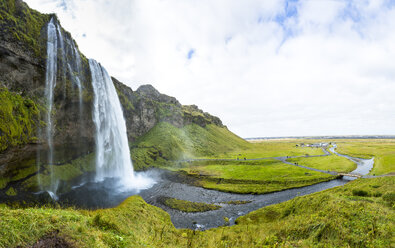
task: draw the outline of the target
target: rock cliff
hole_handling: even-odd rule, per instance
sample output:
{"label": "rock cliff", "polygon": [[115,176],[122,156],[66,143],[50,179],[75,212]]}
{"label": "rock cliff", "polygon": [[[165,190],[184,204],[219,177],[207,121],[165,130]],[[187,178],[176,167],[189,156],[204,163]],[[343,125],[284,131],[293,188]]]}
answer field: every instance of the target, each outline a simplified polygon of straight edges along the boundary
{"label": "rock cliff", "polygon": [[[46,159],[48,151],[47,137],[44,131],[47,125],[48,104],[45,99],[47,32],[47,24],[52,18],[59,27],[59,33],[64,43],[61,53],[57,58],[58,67],[53,100],[53,108],[50,114],[53,124],[53,135],[55,172],[65,184],[88,171],[93,170],[95,133],[92,117],[93,92],[88,61],[80,51],[69,33],[62,28],[55,15],[42,14],[29,8],[22,0],[0,0],[0,146],[0,197],[11,187],[27,190],[37,190],[37,171],[44,176],[40,179],[44,185],[49,172]],[[142,85],[135,91],[112,77],[120,100],[126,122],[128,139],[132,146],[132,156],[137,168],[142,169],[151,166],[158,166],[158,161],[162,163],[176,159],[184,152],[174,152],[188,146],[188,155],[199,154],[193,151],[196,147],[191,146],[190,138],[185,135],[187,130],[194,130],[190,137],[198,137],[200,132],[207,132],[205,136],[218,131],[208,127],[213,126],[230,133],[218,118],[202,111],[196,105],[186,106],[180,104],[176,98],[162,94],[151,85]],[[162,134],[171,129],[175,131],[179,137],[177,142],[184,145],[172,144],[174,148],[169,152],[158,144],[172,140]],[[163,139],[153,141],[149,138],[154,134]],[[80,82],[80,93],[76,79],[76,74]],[[81,61],[77,62],[73,57],[79,57]]]}

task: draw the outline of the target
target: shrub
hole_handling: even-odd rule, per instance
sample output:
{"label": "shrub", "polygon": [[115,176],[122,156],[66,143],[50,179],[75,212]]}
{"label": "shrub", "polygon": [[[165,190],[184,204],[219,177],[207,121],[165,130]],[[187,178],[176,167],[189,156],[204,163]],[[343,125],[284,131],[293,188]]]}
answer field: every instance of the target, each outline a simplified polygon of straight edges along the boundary
{"label": "shrub", "polygon": [[355,189],[353,191],[352,189],[352,194],[355,196],[361,196],[365,197],[363,196],[368,196],[369,194],[367,191]]}
{"label": "shrub", "polygon": [[391,192],[392,193],[387,193],[382,197],[384,201],[389,202],[387,203],[394,204],[395,202],[395,193]]}

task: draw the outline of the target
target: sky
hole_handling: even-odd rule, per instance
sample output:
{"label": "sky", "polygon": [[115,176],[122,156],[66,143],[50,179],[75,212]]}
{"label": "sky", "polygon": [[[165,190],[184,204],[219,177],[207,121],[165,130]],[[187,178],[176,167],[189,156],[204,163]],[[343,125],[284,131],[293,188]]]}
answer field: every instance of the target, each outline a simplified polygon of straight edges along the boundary
{"label": "sky", "polygon": [[313,136],[318,135],[395,135],[395,0],[142,0],[24,0],[33,8],[45,13],[56,13],[63,27],[70,32],[84,54],[99,61],[110,74],[135,90],[142,84],[151,84],[162,93],[175,97],[183,104],[196,104],[203,110],[219,117],[230,130],[243,137]]}

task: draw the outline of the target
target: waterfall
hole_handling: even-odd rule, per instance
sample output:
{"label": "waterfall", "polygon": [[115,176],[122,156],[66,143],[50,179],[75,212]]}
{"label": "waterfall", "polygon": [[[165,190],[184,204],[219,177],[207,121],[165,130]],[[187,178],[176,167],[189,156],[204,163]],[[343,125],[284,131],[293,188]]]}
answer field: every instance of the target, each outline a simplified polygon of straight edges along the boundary
{"label": "waterfall", "polygon": [[120,102],[116,90],[110,77],[105,69],[94,60],[90,59],[89,62],[92,78],[92,83],[94,94],[93,117],[96,129],[96,180],[101,181],[107,178],[120,178],[123,184],[131,184],[134,178],[133,170],[127,136],[126,126]]}
{"label": "waterfall", "polygon": [[[66,59],[64,41],[61,29],[58,23],[56,24],[59,40],[58,38],[60,48],[61,58],[61,67],[62,77],[62,81],[65,82],[66,78]],[[66,85],[64,82],[63,87],[63,94],[64,100],[66,97]]]}
{"label": "waterfall", "polygon": [[[63,186],[62,182],[55,174],[57,161],[55,157],[54,142],[55,127],[54,108],[55,86],[58,97],[59,90],[64,89],[63,99],[56,99],[60,106],[74,106],[64,102],[74,98],[73,89],[78,87],[79,99],[79,125],[82,137],[84,131],[83,92],[82,82],[86,79],[80,54],[73,40],[63,33],[55,18],[51,18],[47,26],[47,52],[46,65],[45,94],[47,107],[45,136],[48,145],[46,162],[42,157],[39,149],[37,153],[38,181],[39,186],[42,191],[47,191],[54,200],[58,199],[57,193],[59,185]],[[114,85],[106,70],[94,60],[89,60],[89,67],[91,72],[93,93],[93,121],[96,128],[95,140],[96,144],[96,181],[100,182],[107,178],[115,178],[127,189],[140,189],[152,186],[155,182],[147,177],[139,175],[134,175],[128,142],[126,126],[120,102]],[[49,178],[44,180],[40,174],[43,170],[42,165],[48,166]],[[73,109],[67,117],[76,118]],[[60,155],[64,154],[64,150],[59,150]],[[63,123],[59,122],[59,126],[61,129]],[[72,85],[66,84],[71,81]],[[56,87],[56,83],[61,84]]]}
{"label": "waterfall", "polygon": [[[54,168],[54,147],[53,143],[54,127],[52,117],[54,98],[54,91],[57,81],[57,77],[60,73],[60,83],[63,83],[63,100],[66,100],[66,82],[68,78],[78,87],[79,93],[79,113],[81,128],[82,132],[83,101],[82,100],[82,86],[79,77],[82,73],[81,60],[79,53],[74,44],[74,41],[69,42],[69,39],[64,40],[60,26],[53,17],[47,25],[47,51],[46,68],[45,93],[47,108],[46,123],[47,121],[46,132],[46,137],[48,146],[47,159],[46,164],[48,164],[50,177],[50,186],[43,189],[40,174],[38,177],[38,183],[42,191],[45,190],[50,194],[53,199],[57,199],[56,193],[58,188],[59,180],[55,177]],[[38,169],[40,172],[40,154],[37,157],[38,162],[37,163]],[[70,54],[70,51],[73,56],[66,56],[66,54]]]}
{"label": "waterfall", "polygon": [[[48,24],[47,29],[47,50],[46,69],[45,92],[47,107],[47,114],[46,119],[47,123],[46,130],[46,135],[48,146],[48,151],[47,162],[49,166],[50,170],[50,188],[47,190],[56,196],[57,183],[54,177],[53,164],[53,125],[51,116],[52,112],[53,102],[53,92],[56,85],[57,69],[57,29],[52,18]],[[39,178],[39,184],[41,187],[40,177]]]}
{"label": "waterfall", "polygon": [[76,74],[73,74],[75,79],[75,82],[78,88],[79,92],[79,107],[80,119],[82,120],[83,109],[82,92],[82,85],[80,80],[80,76],[82,73],[81,62],[81,58],[79,53],[73,41],[72,40],[71,45],[73,55],[74,63],[75,61]]}

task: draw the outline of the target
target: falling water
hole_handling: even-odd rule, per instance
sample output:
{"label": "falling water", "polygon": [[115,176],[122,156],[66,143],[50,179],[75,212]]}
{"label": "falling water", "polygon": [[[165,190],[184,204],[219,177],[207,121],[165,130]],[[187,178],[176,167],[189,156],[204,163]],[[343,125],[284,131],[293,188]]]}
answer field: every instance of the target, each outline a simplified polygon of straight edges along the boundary
{"label": "falling water", "polygon": [[[64,41],[61,29],[58,23],[57,26],[56,24],[59,39],[59,43],[61,56],[61,67],[62,77],[63,83],[66,79],[66,59],[65,50]],[[64,82],[63,93],[63,97],[66,98],[66,85]]]}
{"label": "falling water", "polygon": [[[47,49],[46,72],[46,76],[45,93],[47,104],[47,111],[46,122],[47,120],[46,132],[48,147],[48,153],[47,162],[49,166],[50,170],[51,183],[50,187],[48,191],[52,193],[56,199],[57,182],[55,181],[53,167],[53,125],[51,117],[53,104],[53,92],[56,85],[57,69],[57,32],[53,17],[48,24],[47,31]],[[41,186],[40,182],[39,180],[39,185]]]}
{"label": "falling water", "polygon": [[123,184],[131,184],[134,178],[132,165],[126,131],[126,126],[120,102],[116,91],[112,81],[106,70],[94,60],[90,59],[89,62],[92,78],[92,84],[94,92],[94,97],[93,118],[96,128],[96,180],[101,181],[108,177],[114,178],[121,178]]}
{"label": "falling water", "polygon": [[82,92],[82,86],[80,78],[80,75],[82,75],[81,60],[80,54],[79,53],[74,43],[74,41],[72,41],[71,44],[74,62],[75,62],[76,74],[73,74],[75,79],[75,82],[78,88],[79,92],[79,106],[80,120],[82,120],[83,109]]}

